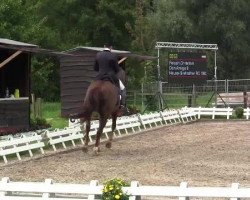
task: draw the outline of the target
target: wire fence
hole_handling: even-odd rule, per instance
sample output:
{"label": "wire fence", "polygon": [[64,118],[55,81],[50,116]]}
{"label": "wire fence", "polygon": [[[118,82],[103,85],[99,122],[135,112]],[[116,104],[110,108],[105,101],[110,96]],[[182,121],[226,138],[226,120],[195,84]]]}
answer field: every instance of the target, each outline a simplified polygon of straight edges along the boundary
{"label": "wire fence", "polygon": [[[217,80],[216,82],[213,80],[208,80],[205,84],[195,85],[185,85],[175,84],[164,82],[143,83],[140,89],[136,90],[128,90],[127,98],[127,102],[131,107],[135,107],[142,111],[147,110],[157,110],[167,108],[180,108],[186,106],[191,106],[195,107],[199,106],[206,107],[211,107],[216,106],[220,98],[224,101],[225,95],[229,95],[233,93],[236,96],[243,99],[243,91],[244,92],[250,91],[250,79],[239,79],[229,80]],[[237,106],[243,106],[243,100],[241,105],[240,101]],[[228,104],[225,104],[224,107],[228,106]],[[228,96],[227,99],[228,102]]]}

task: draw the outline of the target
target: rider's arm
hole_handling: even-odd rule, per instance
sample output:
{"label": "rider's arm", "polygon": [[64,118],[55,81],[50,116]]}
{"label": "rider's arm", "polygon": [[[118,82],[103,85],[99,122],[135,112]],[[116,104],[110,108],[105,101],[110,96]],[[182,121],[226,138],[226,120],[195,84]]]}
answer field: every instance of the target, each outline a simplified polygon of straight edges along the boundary
{"label": "rider's arm", "polygon": [[99,71],[99,65],[97,61],[98,60],[95,60],[94,69],[95,71]]}
{"label": "rider's arm", "polygon": [[116,56],[115,55],[111,61],[111,63],[110,63],[115,73],[118,73],[120,69],[118,62],[118,60]]}

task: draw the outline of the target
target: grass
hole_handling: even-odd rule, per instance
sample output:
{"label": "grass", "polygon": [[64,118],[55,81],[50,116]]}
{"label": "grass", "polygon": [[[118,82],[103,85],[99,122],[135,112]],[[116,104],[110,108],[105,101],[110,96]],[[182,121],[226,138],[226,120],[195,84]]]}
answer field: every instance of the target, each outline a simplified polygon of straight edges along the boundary
{"label": "grass", "polygon": [[[190,94],[182,93],[167,93],[169,94],[164,93],[162,96],[163,100],[163,107],[167,107],[171,109],[178,109],[188,105],[188,95]],[[144,111],[146,105],[147,107],[146,111],[153,111],[158,109],[158,97],[151,95],[152,99],[150,100],[150,95],[147,96],[149,96],[147,99],[145,96],[144,101],[144,106],[142,106],[141,99],[142,98],[138,96],[136,100],[136,105],[133,105],[142,111]],[[211,92],[201,94],[197,93],[196,102],[196,107],[200,106],[205,107],[208,103],[208,107],[213,107],[213,103],[215,102],[215,94],[209,103],[209,100],[212,96],[213,93]],[[128,103],[134,103],[133,99],[130,98]]]}
{"label": "grass", "polygon": [[[67,126],[68,126],[68,119],[64,118],[61,117],[61,103],[59,102],[43,102],[42,107],[43,114],[43,118],[55,129],[56,128],[63,128]],[[176,94],[172,93],[174,94],[167,94],[167,99],[163,94],[164,102],[164,106],[166,103],[169,108],[180,108],[184,106],[187,106],[188,96],[184,94]],[[197,106],[203,106],[203,108],[207,104],[209,99],[210,99],[212,95],[211,91],[207,93],[202,95],[197,95],[197,97],[196,102]],[[136,103],[137,104],[133,105],[135,102],[128,98],[128,104],[131,104],[132,107],[136,107],[138,109],[142,111],[144,111],[145,107],[144,109],[141,104],[141,99],[139,98],[136,99]],[[154,101],[149,103],[152,103],[155,108],[157,109],[157,101],[155,98]],[[214,98],[209,104],[210,108],[212,106],[212,102],[214,102]],[[150,106],[147,109],[147,111],[151,111]],[[148,102],[144,102],[145,106],[146,106]]]}
{"label": "grass", "polygon": [[43,102],[42,107],[43,117],[52,127],[53,128],[63,128],[67,126],[68,126],[68,119],[64,118],[61,117],[61,103],[59,102]]}

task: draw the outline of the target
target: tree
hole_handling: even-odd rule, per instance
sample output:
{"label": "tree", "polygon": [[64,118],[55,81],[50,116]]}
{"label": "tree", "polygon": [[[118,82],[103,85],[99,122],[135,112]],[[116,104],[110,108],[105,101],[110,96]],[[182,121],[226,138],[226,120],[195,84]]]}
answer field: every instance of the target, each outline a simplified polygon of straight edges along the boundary
{"label": "tree", "polygon": [[217,43],[219,47],[219,56],[218,70],[220,78],[246,78],[247,73],[243,73],[248,69],[250,60],[246,53],[250,50],[249,44],[250,40],[249,33],[249,26],[250,20],[249,16],[250,6],[250,2],[245,0],[240,0],[236,1],[230,0],[223,0],[219,1],[212,1],[210,4],[206,5],[206,8],[199,18],[198,24],[200,35],[200,40],[203,38],[204,41],[210,42]]}

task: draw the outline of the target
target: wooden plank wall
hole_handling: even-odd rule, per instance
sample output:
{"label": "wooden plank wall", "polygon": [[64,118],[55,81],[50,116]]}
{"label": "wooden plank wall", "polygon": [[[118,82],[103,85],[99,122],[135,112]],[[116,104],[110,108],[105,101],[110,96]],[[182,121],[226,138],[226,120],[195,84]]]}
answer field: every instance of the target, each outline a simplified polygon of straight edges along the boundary
{"label": "wooden plank wall", "polygon": [[26,99],[22,99],[14,100],[16,99],[10,100],[12,99],[5,100],[1,100],[0,103],[0,127],[8,127],[24,129],[29,128],[29,100],[28,98]]}
{"label": "wooden plank wall", "polygon": [[61,78],[60,82],[61,88],[61,115],[64,117],[68,117],[69,114],[79,112],[80,107],[83,103],[84,99],[87,89],[91,82],[97,74],[93,69],[96,52],[82,52],[75,56],[64,56],[60,58],[60,74]]}

